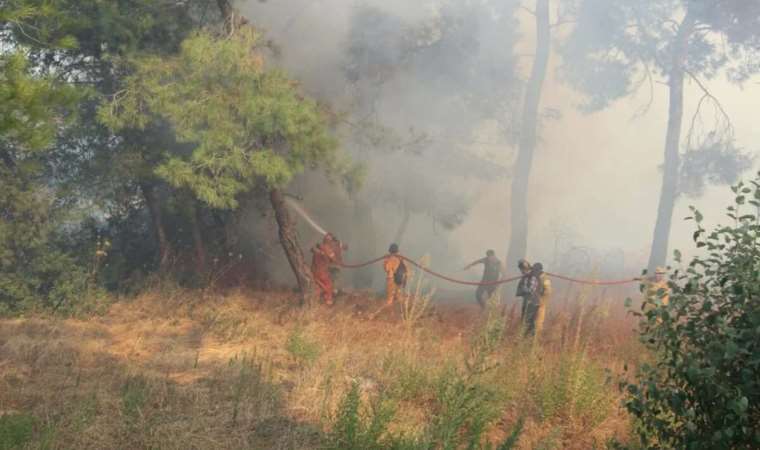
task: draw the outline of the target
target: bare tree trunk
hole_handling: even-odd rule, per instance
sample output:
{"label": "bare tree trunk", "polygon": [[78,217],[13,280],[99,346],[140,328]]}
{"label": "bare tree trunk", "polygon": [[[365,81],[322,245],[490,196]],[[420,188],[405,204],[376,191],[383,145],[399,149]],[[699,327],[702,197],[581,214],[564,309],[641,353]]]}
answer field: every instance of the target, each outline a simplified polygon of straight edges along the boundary
{"label": "bare tree trunk", "polygon": [[194,244],[196,273],[201,274],[206,273],[206,268],[207,254],[202,234],[200,212],[197,205],[193,205],[191,213],[191,223],[193,240]]}
{"label": "bare tree trunk", "polygon": [[408,208],[404,206],[404,215],[395,235],[394,242],[400,246],[402,242],[404,236],[409,223],[411,214]]}
{"label": "bare tree trunk", "polygon": [[225,23],[225,29],[229,34],[233,34],[238,29],[248,23],[246,19],[236,11],[232,4],[232,0],[217,0],[217,4]]}
{"label": "bare tree trunk", "polygon": [[171,245],[168,239],[163,222],[161,203],[160,198],[156,190],[155,186],[146,181],[139,184],[150,214],[159,248],[159,266],[162,270],[167,268],[172,254]]}
{"label": "bare tree trunk", "polygon": [[278,189],[272,189],[270,192],[270,201],[274,211],[278,227],[280,242],[282,246],[295,277],[300,291],[302,295],[302,304],[312,295],[311,289],[312,283],[309,266],[307,264],[299,243],[297,234],[289,213],[285,204],[282,192]]}
{"label": "bare tree trunk", "polygon": [[536,0],[536,50],[531,74],[528,81],[524,101],[518,152],[511,189],[510,216],[511,227],[509,247],[506,262],[506,267],[515,267],[517,260],[525,257],[527,252],[528,218],[527,203],[528,189],[533,158],[536,145],[539,107],[550,54],[550,29],[549,0]]}
{"label": "bare tree trunk", "polygon": [[[312,284],[311,274],[298,240],[298,236],[285,204],[282,192],[278,189],[270,189],[270,202],[274,211],[278,227],[280,242],[296,279],[301,297],[301,303],[304,304],[312,295]],[[248,23],[232,6],[230,0],[217,0],[218,7],[225,21],[225,28],[229,34],[233,34],[236,30]]]}
{"label": "bare tree trunk", "polygon": [[[371,205],[368,201],[360,196],[354,200],[353,229],[353,237],[352,241],[356,243],[356,250],[350,253],[359,261],[364,261],[378,256],[377,245],[377,234],[375,225],[373,219],[373,213]],[[369,266],[354,270],[353,278],[354,286],[360,289],[372,288],[377,266]]]}
{"label": "bare tree trunk", "polygon": [[668,244],[673,212],[678,194],[678,183],[680,159],[679,154],[683,114],[683,94],[685,70],[685,64],[688,53],[689,40],[695,25],[695,20],[691,12],[687,14],[680,26],[673,45],[673,52],[668,84],[669,88],[669,117],[665,143],[663,179],[659,202],[658,211],[648,266],[649,274],[658,266],[664,265],[667,259]]}

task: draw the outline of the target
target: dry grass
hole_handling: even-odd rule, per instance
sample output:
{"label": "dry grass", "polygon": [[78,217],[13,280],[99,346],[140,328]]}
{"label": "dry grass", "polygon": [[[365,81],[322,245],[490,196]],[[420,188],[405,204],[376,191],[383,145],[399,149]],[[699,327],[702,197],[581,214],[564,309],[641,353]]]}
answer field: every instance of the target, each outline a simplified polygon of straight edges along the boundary
{"label": "dry grass", "polygon": [[[482,314],[476,306],[440,306],[415,321],[413,334],[397,309],[373,314],[382,302],[364,295],[342,297],[335,308],[296,309],[289,293],[237,292],[217,295],[175,290],[161,291],[114,304],[105,315],[84,320],[34,317],[0,320],[0,414],[20,413],[34,418],[34,437],[26,447],[53,449],[110,449],[319,448],[351,383],[358,382],[365,399],[382,392],[399,404],[391,428],[392,432],[419,433],[424,427],[436,394],[433,385],[447,367],[464,368],[486,324]],[[504,438],[520,416],[526,420],[519,448],[601,448],[610,436],[626,440],[629,420],[621,410],[614,380],[608,383],[605,368],[616,374],[624,364],[637,362],[640,351],[630,331],[634,325],[618,313],[603,312],[603,299],[549,313],[545,336],[537,347],[519,337],[518,321],[512,308],[498,321],[503,335],[480,363],[484,368],[480,379],[499,390],[503,416],[486,433],[494,443]]]}

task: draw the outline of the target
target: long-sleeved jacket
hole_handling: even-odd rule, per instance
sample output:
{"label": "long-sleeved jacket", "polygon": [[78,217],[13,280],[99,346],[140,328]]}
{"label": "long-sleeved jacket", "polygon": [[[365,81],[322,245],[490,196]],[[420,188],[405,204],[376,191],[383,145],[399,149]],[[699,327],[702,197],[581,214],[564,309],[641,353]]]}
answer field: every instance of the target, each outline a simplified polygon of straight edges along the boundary
{"label": "long-sleeved jacket", "polygon": [[385,258],[383,267],[386,274],[386,279],[393,279],[395,273],[401,263],[401,258],[395,255],[389,255]]}
{"label": "long-sleeved jacket", "polygon": [[523,297],[534,300],[545,299],[549,297],[552,292],[552,288],[550,280],[544,273],[536,274],[531,273],[523,277],[518,284],[517,292],[517,296]]}

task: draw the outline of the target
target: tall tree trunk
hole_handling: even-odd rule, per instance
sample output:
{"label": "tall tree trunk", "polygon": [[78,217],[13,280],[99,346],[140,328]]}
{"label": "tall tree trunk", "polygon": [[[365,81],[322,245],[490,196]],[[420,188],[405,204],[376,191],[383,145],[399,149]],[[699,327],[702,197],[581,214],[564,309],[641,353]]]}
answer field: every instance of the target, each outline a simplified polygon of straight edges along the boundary
{"label": "tall tree trunk", "polygon": [[[296,279],[301,297],[302,304],[312,296],[312,285],[311,274],[298,240],[298,236],[284,201],[282,192],[278,189],[270,189],[270,202],[273,208],[278,227],[280,242]],[[230,0],[217,0],[217,4],[225,21],[225,28],[229,34],[233,34],[236,30],[248,23],[232,6]]]}
{"label": "tall tree trunk", "polygon": [[196,271],[198,274],[202,274],[206,272],[206,268],[207,254],[205,245],[202,234],[200,212],[198,205],[193,205],[191,213],[191,224],[194,246]]}
{"label": "tall tree trunk", "polygon": [[162,270],[167,268],[172,254],[171,245],[168,239],[163,222],[163,218],[161,205],[161,201],[155,186],[148,182],[143,182],[139,184],[150,214],[159,248],[159,266]]}
{"label": "tall tree trunk", "polygon": [[224,213],[212,210],[210,212],[210,216],[214,222],[215,228],[214,233],[222,235],[222,245],[225,251],[229,253],[234,253],[239,251],[237,234],[235,231],[237,218],[236,214],[239,210],[228,211]]}
{"label": "tall tree trunk", "polygon": [[411,215],[409,210],[405,205],[404,212],[402,220],[396,233],[394,238],[394,242],[400,246],[401,244],[410,220]]}
{"label": "tall tree trunk", "polygon": [[656,222],[648,266],[649,274],[658,266],[664,265],[667,259],[668,244],[673,212],[678,194],[678,183],[680,159],[679,154],[683,114],[683,94],[685,70],[685,64],[688,54],[689,40],[695,25],[694,15],[689,12],[683,20],[673,43],[673,51],[668,83],[669,89],[669,115],[664,154],[664,161],[663,178]]}
{"label": "tall tree trunk", "polygon": [[[372,204],[360,195],[354,201],[353,216],[352,241],[356,243],[355,250],[351,250],[352,258],[358,261],[365,261],[378,256],[377,245],[377,233],[373,216]],[[367,289],[372,288],[377,268],[376,266],[369,266],[354,270],[353,282],[355,287],[361,289]]]}
{"label": "tall tree trunk", "polygon": [[517,261],[526,256],[527,250],[528,219],[527,200],[531,168],[536,145],[539,107],[550,54],[550,29],[549,0],[537,0],[535,13],[536,25],[536,44],[535,57],[530,77],[527,84],[523,108],[518,152],[511,189],[510,218],[511,226],[509,248],[507,253],[506,266],[510,268],[515,267]]}
{"label": "tall tree trunk", "polygon": [[299,290],[302,295],[302,303],[306,301],[311,294],[311,276],[309,267],[307,264],[299,243],[297,234],[289,213],[285,204],[282,192],[278,189],[272,189],[270,192],[270,200],[278,226],[280,242],[284,250],[289,263],[298,283]]}

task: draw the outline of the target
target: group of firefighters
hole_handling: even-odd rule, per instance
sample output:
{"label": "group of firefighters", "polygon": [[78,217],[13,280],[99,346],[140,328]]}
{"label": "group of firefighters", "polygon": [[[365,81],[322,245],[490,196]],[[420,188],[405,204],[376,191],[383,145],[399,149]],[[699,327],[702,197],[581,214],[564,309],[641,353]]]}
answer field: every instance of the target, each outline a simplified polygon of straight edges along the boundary
{"label": "group of firefighters", "polygon": [[[521,274],[516,291],[516,296],[522,300],[521,311],[521,320],[524,325],[526,335],[539,335],[543,327],[548,302],[552,292],[551,282],[543,270],[543,265],[538,262],[532,264],[522,258],[518,263],[518,268]],[[326,233],[322,241],[312,248],[312,262],[311,269],[314,282],[318,288],[321,300],[328,305],[332,305],[336,293],[335,280],[343,261],[342,253],[349,248],[330,233]],[[383,266],[386,277],[386,305],[393,305],[395,301],[399,300],[409,276],[409,269],[399,253],[399,247],[396,243],[389,245],[388,254],[384,257]],[[482,279],[475,293],[476,300],[481,307],[485,307],[488,300],[492,297],[499,286],[499,281],[504,273],[503,263],[495,256],[494,250],[488,250],[485,257],[477,260],[466,266],[465,271],[479,264],[484,266]],[[647,281],[646,296],[660,298],[663,304],[668,304],[668,289],[664,268],[658,268],[653,279]]]}
{"label": "group of firefighters", "polygon": [[[539,334],[542,328],[546,312],[546,307],[552,290],[550,281],[544,272],[541,262],[532,264],[525,260],[519,260],[518,267],[522,275],[517,286],[516,296],[522,299],[521,315],[526,333],[530,335]],[[343,263],[343,252],[349,248],[330,233],[326,233],[322,241],[312,248],[312,261],[311,268],[313,280],[318,289],[321,301],[328,305],[333,305],[335,293],[335,279],[340,267]],[[411,272],[399,254],[399,247],[396,243],[389,245],[388,254],[384,257],[383,266],[386,277],[386,305],[392,305],[399,300]],[[494,250],[488,250],[485,257],[473,262],[463,269],[466,270],[479,264],[484,266],[482,280],[475,293],[476,300],[481,307],[485,307],[487,300],[493,296],[499,285],[498,281],[504,273],[502,262],[496,257]]]}

